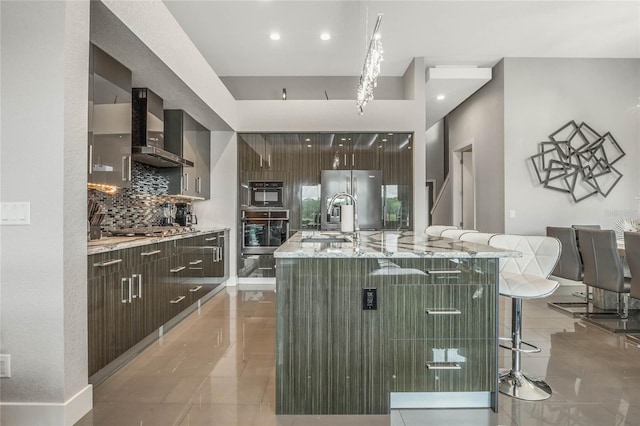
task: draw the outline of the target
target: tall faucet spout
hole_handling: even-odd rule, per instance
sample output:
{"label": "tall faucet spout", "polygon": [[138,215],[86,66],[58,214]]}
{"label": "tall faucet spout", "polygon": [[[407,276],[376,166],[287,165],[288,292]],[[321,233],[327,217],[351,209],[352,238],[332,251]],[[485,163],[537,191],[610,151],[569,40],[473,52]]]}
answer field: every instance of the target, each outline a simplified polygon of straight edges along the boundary
{"label": "tall faucet spout", "polygon": [[357,199],[353,195],[346,192],[339,192],[334,195],[331,199],[328,207],[331,209],[334,205],[335,201],[340,198],[347,198],[351,200],[354,207],[354,233],[355,241],[359,243],[360,237],[360,232],[358,218],[358,214]]}

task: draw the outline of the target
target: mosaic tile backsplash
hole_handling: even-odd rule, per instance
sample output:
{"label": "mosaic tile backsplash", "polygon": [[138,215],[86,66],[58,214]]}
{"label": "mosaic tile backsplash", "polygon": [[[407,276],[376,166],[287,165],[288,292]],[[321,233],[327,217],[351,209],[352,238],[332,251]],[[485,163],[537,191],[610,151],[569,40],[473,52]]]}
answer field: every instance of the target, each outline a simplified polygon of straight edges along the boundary
{"label": "mosaic tile backsplash", "polygon": [[132,179],[131,188],[120,189],[113,195],[90,189],[88,191],[88,198],[93,200],[100,204],[102,212],[106,214],[101,226],[102,231],[113,229],[162,225],[163,213],[163,204],[167,202],[185,202],[184,199],[168,195],[169,182],[167,178],[158,174],[155,168],[141,163],[132,162]]}

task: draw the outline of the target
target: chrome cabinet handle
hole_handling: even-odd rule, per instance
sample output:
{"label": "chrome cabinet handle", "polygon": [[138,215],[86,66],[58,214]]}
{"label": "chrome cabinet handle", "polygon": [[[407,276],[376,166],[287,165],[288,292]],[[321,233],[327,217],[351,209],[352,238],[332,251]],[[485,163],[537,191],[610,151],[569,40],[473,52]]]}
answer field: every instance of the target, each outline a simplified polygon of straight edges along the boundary
{"label": "chrome cabinet handle", "polygon": [[460,274],[463,272],[459,270],[428,270],[427,269],[426,274],[430,275],[434,275],[453,274]]}
{"label": "chrome cabinet handle", "polygon": [[131,181],[132,179],[132,157],[130,154],[128,157],[128,181]]}
{"label": "chrome cabinet handle", "polygon": [[142,251],[141,256],[149,256],[161,253],[161,250],[153,250],[155,251],[147,252],[143,252]]}
{"label": "chrome cabinet handle", "polygon": [[127,156],[122,156],[122,169],[121,173],[122,181],[127,181],[127,168],[126,164]]}
{"label": "chrome cabinet handle", "polygon": [[89,170],[88,172],[91,176],[92,172],[93,154],[93,145],[89,145]]}
{"label": "chrome cabinet handle", "polygon": [[94,267],[104,267],[109,266],[122,262],[122,259],[115,259],[107,261],[96,263],[93,264]]}
{"label": "chrome cabinet handle", "polygon": [[462,311],[455,309],[431,309],[428,308],[424,310],[427,315],[460,315]]}
{"label": "chrome cabinet handle", "polygon": [[200,285],[194,288],[189,289],[190,292],[195,292],[199,291],[202,287],[202,285]]}
{"label": "chrome cabinet handle", "polygon": [[132,303],[133,291],[133,278],[128,278],[128,284],[129,290],[128,299],[128,303],[130,304]]}
{"label": "chrome cabinet handle", "polygon": [[134,275],[134,277],[137,276],[138,290],[138,292],[136,296],[133,296],[139,299],[143,298],[142,297],[142,274],[136,274],[138,275]]}
{"label": "chrome cabinet handle", "polygon": [[197,193],[201,193],[201,179],[202,178],[198,177],[196,179],[196,191]]}
{"label": "chrome cabinet handle", "polygon": [[184,190],[187,191],[189,190],[189,173],[185,173],[184,176],[184,182],[185,182],[184,186]]}
{"label": "chrome cabinet handle", "polygon": [[457,363],[453,362],[430,362],[426,363],[425,367],[430,370],[461,370],[462,367]]}
{"label": "chrome cabinet handle", "polygon": [[268,157],[268,167],[271,168],[271,154],[269,154]]}
{"label": "chrome cabinet handle", "polygon": [[181,266],[173,269],[170,269],[171,274],[172,273],[176,273],[181,271],[187,268],[185,266]]}
{"label": "chrome cabinet handle", "polygon": [[271,267],[260,267],[257,269],[262,270],[272,270],[275,268]]}
{"label": "chrome cabinet handle", "polygon": [[125,284],[128,279],[129,278],[122,278],[121,281],[121,303],[127,303],[127,299],[125,298],[124,291]]}
{"label": "chrome cabinet handle", "polygon": [[202,261],[200,258],[199,260],[197,260],[189,262],[189,265],[197,265],[203,262]]}
{"label": "chrome cabinet handle", "polygon": [[206,238],[205,241],[213,241],[217,240],[217,237],[214,237],[210,238]]}
{"label": "chrome cabinet handle", "polygon": [[176,298],[171,300],[170,301],[171,304],[176,304],[180,302],[181,301],[187,297],[185,296],[180,296]]}
{"label": "chrome cabinet handle", "polygon": [[262,169],[263,165],[263,159],[261,154],[260,156],[260,166]]}
{"label": "chrome cabinet handle", "polygon": [[350,165],[354,166],[355,162],[354,160],[355,154],[352,154],[352,161],[351,163],[353,163]]}
{"label": "chrome cabinet handle", "polygon": [[348,165],[347,164],[347,160],[346,159],[347,155],[345,152],[344,157],[344,166]]}

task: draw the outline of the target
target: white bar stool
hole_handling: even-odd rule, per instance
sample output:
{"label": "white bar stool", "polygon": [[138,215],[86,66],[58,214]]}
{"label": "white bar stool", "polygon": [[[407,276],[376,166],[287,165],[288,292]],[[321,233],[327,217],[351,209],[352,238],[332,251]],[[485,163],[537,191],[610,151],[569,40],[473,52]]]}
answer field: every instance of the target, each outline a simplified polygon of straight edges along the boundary
{"label": "white bar stool", "polygon": [[[521,371],[521,354],[540,352],[540,348],[521,340],[522,322],[522,300],[526,299],[546,297],[554,292],[558,288],[559,282],[547,279],[558,261],[561,250],[561,244],[556,238],[539,236],[497,235],[489,239],[489,245],[498,248],[520,251],[523,256],[518,258],[501,258],[500,263],[499,293],[512,299],[512,338],[499,338],[511,342],[511,346],[499,345],[512,351],[512,364],[511,369],[500,373],[499,384],[499,392],[514,398],[531,401],[545,400],[551,396],[552,390],[546,382],[528,377]],[[526,345],[530,349],[523,349],[521,345]]]}

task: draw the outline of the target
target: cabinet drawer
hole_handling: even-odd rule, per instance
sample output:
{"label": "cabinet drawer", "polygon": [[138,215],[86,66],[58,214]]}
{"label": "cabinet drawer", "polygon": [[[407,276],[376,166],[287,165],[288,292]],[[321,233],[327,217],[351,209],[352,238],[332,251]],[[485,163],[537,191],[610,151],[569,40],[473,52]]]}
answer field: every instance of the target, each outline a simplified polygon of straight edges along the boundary
{"label": "cabinet drawer", "polygon": [[495,312],[495,287],[487,285],[415,285],[391,286],[387,287],[384,299],[379,301],[387,313],[389,319],[386,323],[387,337],[392,338],[425,338],[446,337],[471,338],[492,338],[495,334],[494,326]]}
{"label": "cabinet drawer", "polygon": [[496,269],[494,259],[428,259],[413,258],[409,259],[395,259],[387,264],[386,273],[390,285],[398,286],[418,284],[422,285],[435,284],[488,284],[495,283]]}
{"label": "cabinet drawer", "polygon": [[389,356],[389,369],[388,377],[391,392],[451,392],[474,391],[495,391],[496,382],[496,345],[494,340],[484,339],[426,339],[422,340],[387,340],[387,352]]}

